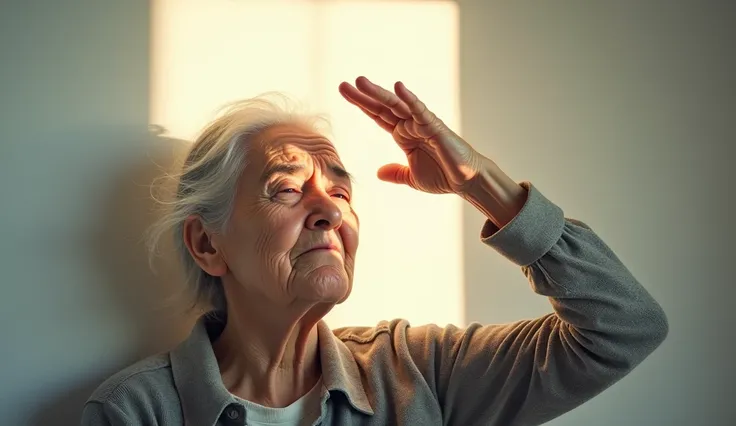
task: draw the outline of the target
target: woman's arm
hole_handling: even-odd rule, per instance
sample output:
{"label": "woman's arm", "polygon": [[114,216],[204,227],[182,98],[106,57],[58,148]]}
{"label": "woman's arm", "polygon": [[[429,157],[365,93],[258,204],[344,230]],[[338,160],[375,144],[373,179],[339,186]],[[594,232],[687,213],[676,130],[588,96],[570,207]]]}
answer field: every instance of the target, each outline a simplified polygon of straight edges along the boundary
{"label": "woman's arm", "polygon": [[519,214],[499,230],[489,219],[482,232],[482,241],[521,267],[537,294],[548,297],[555,312],[534,320],[526,320],[504,325],[472,325],[467,328],[425,326],[406,329],[406,349],[440,402],[445,424],[486,424],[502,426],[539,425],[567,412],[598,394],[626,375],[663,341],[668,331],[667,319],[661,308],[599,237],[583,223],[564,218],[562,211],[529,184],[523,184],[529,195]]}
{"label": "woman's arm", "polygon": [[399,342],[395,349],[412,358],[437,397],[447,424],[488,424],[501,426],[538,425],[570,410],[599,393],[628,373],[662,342],[668,331],[667,320],[660,307],[598,236],[581,222],[565,219],[561,210],[529,185],[520,186],[447,126],[413,93],[399,81],[392,92],[359,76],[354,85],[344,82],[338,87],[343,96],[389,133],[406,155],[408,165],[388,164],[378,170],[379,179],[429,193],[455,193],[478,208],[488,219],[482,233],[482,240],[522,268],[536,293],[549,297],[555,313],[533,320],[498,326],[473,325],[464,330],[431,326],[405,329],[397,334]]}

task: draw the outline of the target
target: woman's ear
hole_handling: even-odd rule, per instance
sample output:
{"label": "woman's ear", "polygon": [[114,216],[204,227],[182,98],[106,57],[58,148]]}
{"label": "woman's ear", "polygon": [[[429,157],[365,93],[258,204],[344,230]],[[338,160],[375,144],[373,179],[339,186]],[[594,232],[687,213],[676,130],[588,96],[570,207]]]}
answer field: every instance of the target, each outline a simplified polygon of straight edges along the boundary
{"label": "woman's ear", "polygon": [[199,267],[209,275],[220,277],[227,273],[228,268],[224,258],[220,250],[218,250],[212,240],[212,236],[204,226],[200,217],[196,215],[191,215],[185,220],[183,228],[183,240],[190,254]]}

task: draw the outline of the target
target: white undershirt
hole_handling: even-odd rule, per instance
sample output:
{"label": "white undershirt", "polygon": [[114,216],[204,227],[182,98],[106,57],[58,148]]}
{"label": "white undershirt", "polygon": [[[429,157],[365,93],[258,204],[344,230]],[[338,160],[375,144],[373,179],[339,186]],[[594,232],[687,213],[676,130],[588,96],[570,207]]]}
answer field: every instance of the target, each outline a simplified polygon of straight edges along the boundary
{"label": "white undershirt", "polygon": [[322,380],[320,379],[316,384],[309,392],[287,407],[281,408],[276,408],[266,407],[243,399],[235,396],[235,399],[244,406],[246,414],[246,425],[251,426],[312,426],[321,413]]}

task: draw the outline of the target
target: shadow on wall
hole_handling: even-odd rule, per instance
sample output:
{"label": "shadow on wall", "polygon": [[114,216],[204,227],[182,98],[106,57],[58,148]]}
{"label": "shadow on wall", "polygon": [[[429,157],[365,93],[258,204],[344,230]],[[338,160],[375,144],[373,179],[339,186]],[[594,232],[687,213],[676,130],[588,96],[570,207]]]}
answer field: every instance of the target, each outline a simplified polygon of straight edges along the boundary
{"label": "shadow on wall", "polygon": [[[88,382],[62,392],[59,398],[37,412],[30,424],[37,425],[53,424],[70,425],[79,424],[82,408],[88,397],[107,377],[126,366],[149,355],[168,350],[187,336],[196,319],[193,313],[184,312],[181,300],[176,299],[183,289],[183,279],[175,256],[162,256],[154,262],[155,274],[150,267],[144,236],[146,230],[159,214],[159,208],[151,197],[151,184],[166,172],[175,171],[188,146],[187,142],[154,134],[150,136],[151,142],[143,145],[149,150],[126,161],[121,173],[112,179],[99,223],[91,232],[87,262],[94,262],[101,270],[105,284],[102,291],[109,293],[104,295],[106,301],[120,311],[123,323],[132,327],[134,345],[126,350],[123,359],[116,358],[120,353],[110,349],[109,356],[120,361],[102,371],[95,371]],[[171,253],[172,245],[162,240],[161,253]]]}
{"label": "shadow on wall", "polygon": [[[181,301],[175,297],[182,294],[184,281],[178,269],[178,259],[173,254],[173,246],[165,234],[159,249],[161,254],[151,266],[145,241],[146,230],[160,215],[161,208],[151,197],[151,187],[154,183],[159,187],[162,175],[177,171],[191,143],[163,136],[158,132],[153,132],[148,151],[131,163],[129,168],[115,181],[116,185],[111,189],[104,220],[92,246],[98,248],[96,255],[108,273],[111,285],[123,304],[129,308],[128,312],[144,339],[138,357],[166,350],[186,336],[193,323],[181,323],[190,316],[183,313]],[[173,190],[175,182],[171,179],[165,179],[165,192]],[[156,188],[155,195],[159,197],[161,192]]]}

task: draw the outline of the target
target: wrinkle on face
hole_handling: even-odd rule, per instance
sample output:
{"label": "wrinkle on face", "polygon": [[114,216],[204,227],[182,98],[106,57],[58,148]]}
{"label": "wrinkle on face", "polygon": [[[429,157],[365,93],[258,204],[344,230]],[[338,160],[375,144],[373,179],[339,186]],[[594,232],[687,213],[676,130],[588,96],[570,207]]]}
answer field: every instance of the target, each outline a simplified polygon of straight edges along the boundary
{"label": "wrinkle on face", "polygon": [[[301,395],[313,386],[320,374],[315,324],[337,304],[343,302],[351,293],[355,258],[358,245],[358,219],[350,202],[352,195],[351,181],[331,141],[302,126],[278,125],[262,132],[249,147],[248,163],[240,177],[228,230],[212,236],[212,242],[227,265],[227,273],[221,277],[228,304],[228,320],[224,331],[214,346],[220,368],[223,372],[223,381],[231,392],[259,401],[282,400],[287,404],[292,402],[289,389],[298,389]],[[340,248],[323,247],[326,243]],[[245,371],[249,381],[242,381]]]}
{"label": "wrinkle on face", "polygon": [[[262,294],[273,302],[287,304],[301,297],[323,298],[340,286],[345,286],[345,299],[350,292],[358,237],[358,220],[350,202],[352,195],[351,176],[345,169],[333,144],[325,137],[294,125],[281,125],[264,131],[249,150],[249,163],[241,177],[231,222],[232,230],[224,236],[223,254],[238,283],[248,290]],[[310,229],[307,225],[310,215],[338,207],[342,223],[336,228],[325,231]],[[325,255],[300,255],[313,245],[327,240],[340,246],[341,266]],[[313,295],[307,295],[309,285],[313,285]]]}

